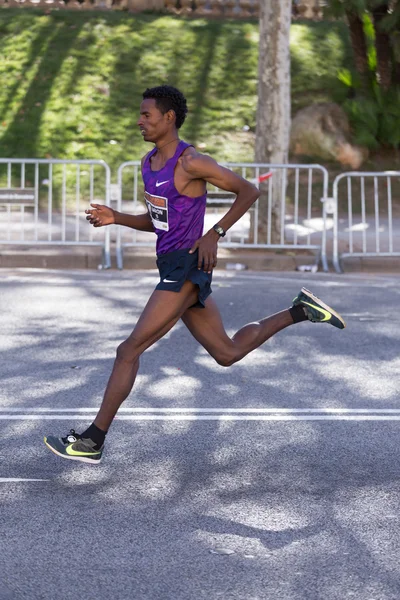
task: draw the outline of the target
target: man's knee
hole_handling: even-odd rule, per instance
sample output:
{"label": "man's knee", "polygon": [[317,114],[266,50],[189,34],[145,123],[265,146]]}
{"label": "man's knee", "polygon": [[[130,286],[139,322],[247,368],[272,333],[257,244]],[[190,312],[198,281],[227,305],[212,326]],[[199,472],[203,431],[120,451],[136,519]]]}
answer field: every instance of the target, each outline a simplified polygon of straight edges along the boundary
{"label": "man's knee", "polygon": [[116,355],[117,360],[124,362],[130,363],[134,363],[138,358],[140,354],[139,347],[139,342],[134,338],[130,337],[130,338],[121,343],[117,348]]}
{"label": "man's knee", "polygon": [[224,351],[219,351],[213,354],[213,357],[219,365],[225,367],[229,367],[235,363],[237,359],[236,358],[236,354],[234,350],[222,350]]}

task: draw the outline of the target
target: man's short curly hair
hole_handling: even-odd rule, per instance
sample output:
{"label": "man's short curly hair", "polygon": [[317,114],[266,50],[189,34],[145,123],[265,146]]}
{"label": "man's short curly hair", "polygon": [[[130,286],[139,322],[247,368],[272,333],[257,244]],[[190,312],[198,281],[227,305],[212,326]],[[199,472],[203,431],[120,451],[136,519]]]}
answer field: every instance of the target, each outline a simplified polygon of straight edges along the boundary
{"label": "man's short curly hair", "polygon": [[183,124],[188,112],[186,99],[182,93],[177,88],[166,85],[163,85],[151,88],[147,88],[143,94],[143,99],[155,99],[157,108],[164,114],[170,110],[174,110],[176,117],[176,126],[178,130]]}

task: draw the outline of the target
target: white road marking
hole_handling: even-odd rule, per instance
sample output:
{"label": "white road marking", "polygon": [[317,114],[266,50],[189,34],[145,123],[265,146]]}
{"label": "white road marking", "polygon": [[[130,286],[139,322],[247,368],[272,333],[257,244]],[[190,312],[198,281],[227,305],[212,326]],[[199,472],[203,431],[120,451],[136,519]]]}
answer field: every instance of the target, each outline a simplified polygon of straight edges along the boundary
{"label": "white road marking", "polygon": [[[116,420],[133,421],[400,421],[400,415],[313,415],[253,415],[217,414],[199,415],[192,414],[190,415],[179,414],[175,415],[150,415],[139,414],[135,415],[122,415],[115,417]],[[85,421],[89,416],[77,415],[72,414],[70,415],[5,415],[0,417],[0,420],[19,420],[23,421],[34,420],[50,420],[59,421],[63,420],[70,421]],[[94,420],[95,413],[91,416]]]}
{"label": "white road marking", "polygon": [[[378,414],[383,413],[396,414],[400,414],[400,408],[379,408],[375,409],[367,408],[280,408],[282,407],[274,408],[229,407],[221,408],[173,407],[138,407],[121,407],[117,413],[186,413],[250,413],[280,413],[284,414],[291,413],[295,413],[350,414]],[[97,413],[99,407],[54,408],[40,407],[0,407],[0,418],[2,413],[63,413]]]}
{"label": "white road marking", "polygon": [[0,483],[20,482],[36,482],[51,481],[48,479],[35,479],[15,478],[5,478],[0,477]]}
{"label": "white road marking", "polygon": [[[182,408],[122,407],[116,416],[116,420],[133,421],[340,421],[400,421],[400,409],[383,409],[359,408],[355,409],[343,408],[207,408]],[[47,408],[43,407],[27,408],[16,407],[8,408],[2,407],[0,411],[0,420],[84,420],[95,417],[98,408]]]}

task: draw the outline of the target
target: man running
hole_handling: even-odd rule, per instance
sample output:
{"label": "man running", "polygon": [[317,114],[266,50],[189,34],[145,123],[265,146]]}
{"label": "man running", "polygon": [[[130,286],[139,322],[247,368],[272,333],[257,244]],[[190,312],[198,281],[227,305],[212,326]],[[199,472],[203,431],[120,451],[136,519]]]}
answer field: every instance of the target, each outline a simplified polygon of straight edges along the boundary
{"label": "man running", "polygon": [[[63,458],[99,465],[102,457],[106,434],[120,406],[132,390],[138,370],[140,357],[143,352],[162,337],[181,319],[194,337],[220,365],[229,366],[239,361],[282,329],[305,320],[328,323],[340,329],[346,327],[342,317],[303,287],[290,308],[242,327],[231,339],[226,333],[216,304],[211,296],[212,273],[217,263],[217,247],[219,239],[243,216],[259,196],[259,191],[255,186],[207,156],[197,153],[193,146],[179,139],[178,131],[184,122],[187,112],[186,99],[180,91],[170,86],[160,86],[144,91],[138,123],[144,141],[154,144],[154,148],[142,159],[142,173],[145,189],[145,199],[148,211],[140,215],[122,214],[104,205],[94,204],[86,211],[88,221],[95,227],[117,224],[139,230],[155,232],[157,236],[157,264],[160,274],[160,281],[152,294],[131,335],[118,347],[113,368],[100,409],[93,423],[79,435],[73,430],[65,437],[46,436],[44,440],[49,449]],[[229,211],[207,232],[203,234],[207,182],[237,195]]]}

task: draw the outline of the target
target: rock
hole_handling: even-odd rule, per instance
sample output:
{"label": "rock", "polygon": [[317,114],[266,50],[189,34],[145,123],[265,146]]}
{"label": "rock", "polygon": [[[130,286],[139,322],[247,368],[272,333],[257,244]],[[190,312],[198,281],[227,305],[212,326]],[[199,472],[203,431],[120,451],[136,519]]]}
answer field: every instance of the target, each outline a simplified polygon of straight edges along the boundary
{"label": "rock", "polygon": [[357,170],[368,157],[368,149],[351,144],[350,133],[350,125],[347,115],[341,107],[334,103],[322,103],[309,106],[299,111],[292,120],[290,146],[291,153],[297,155],[305,155],[324,160],[335,160],[345,167]]}

